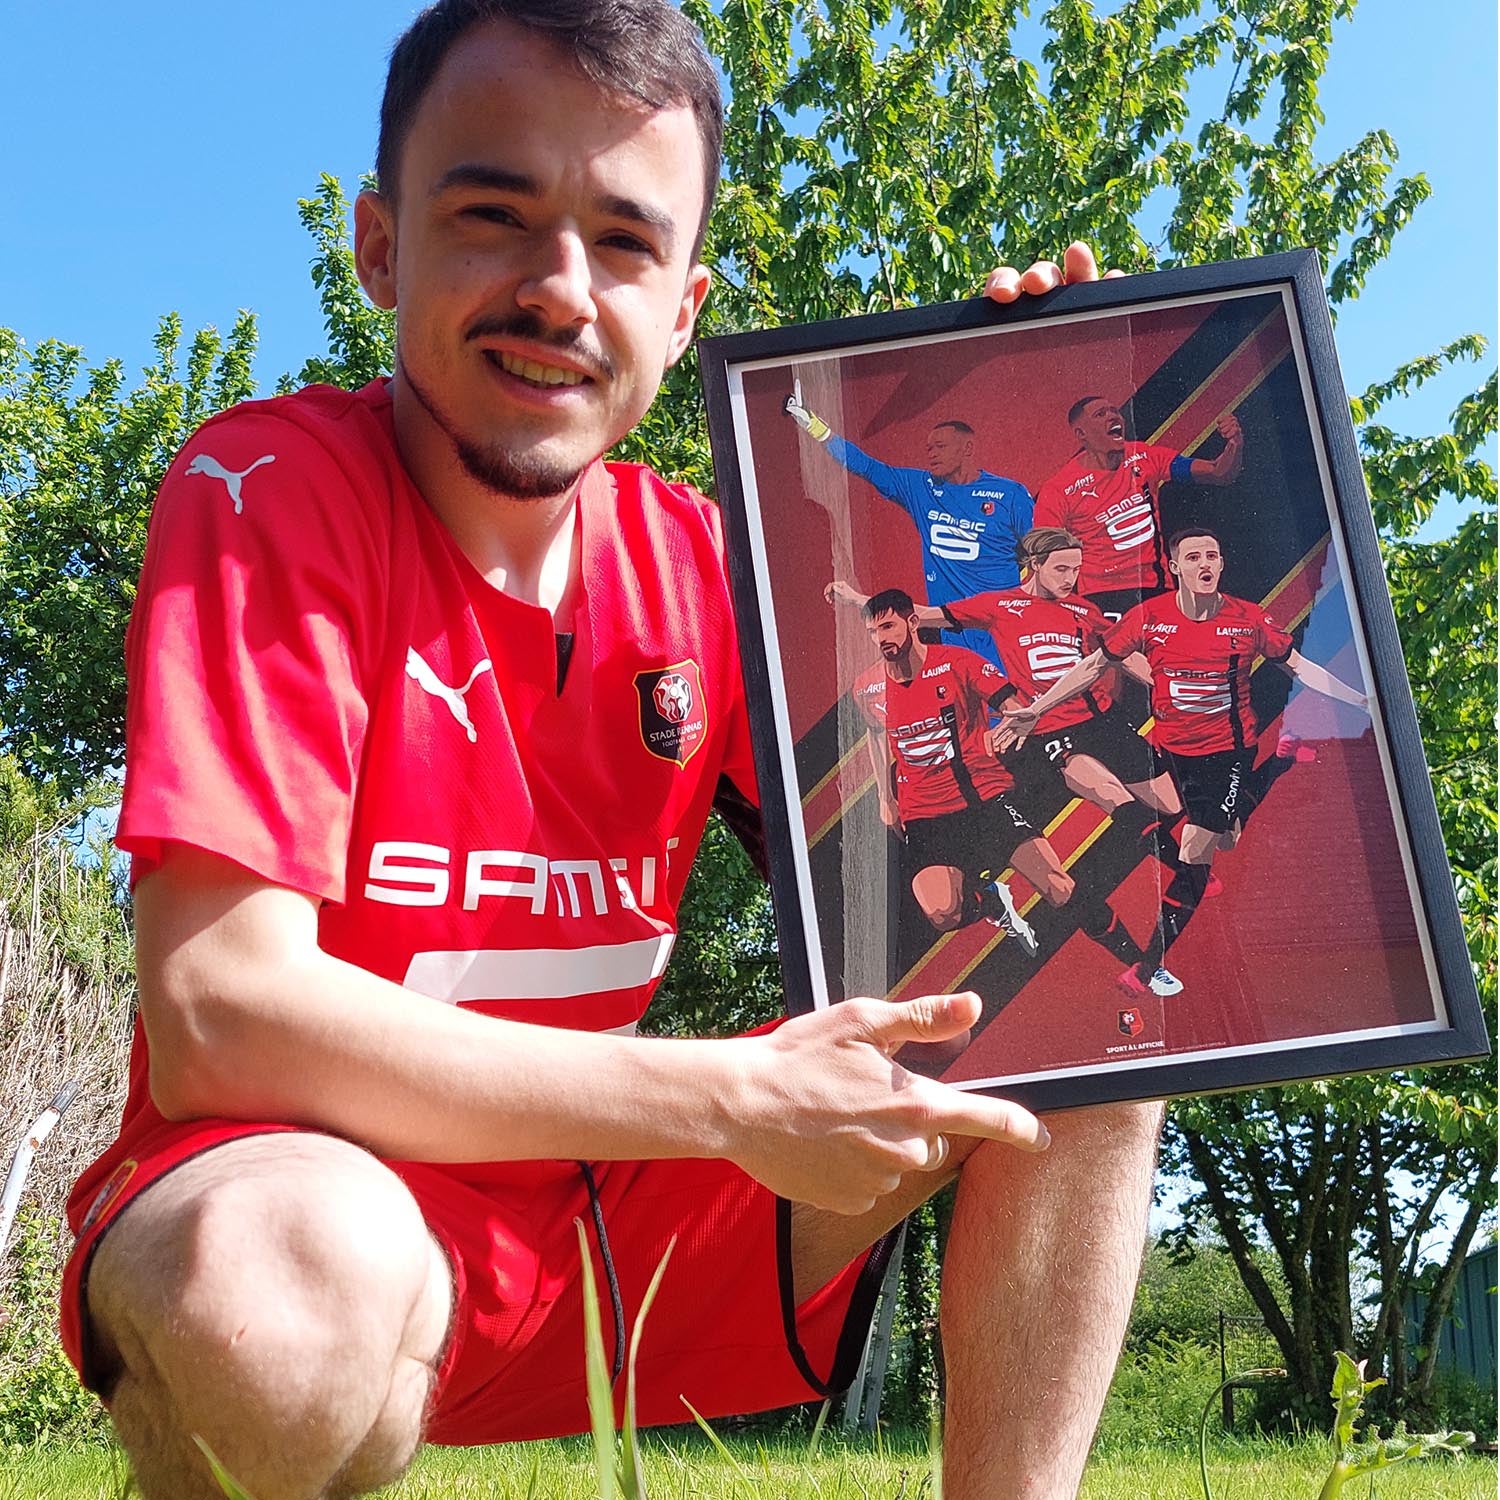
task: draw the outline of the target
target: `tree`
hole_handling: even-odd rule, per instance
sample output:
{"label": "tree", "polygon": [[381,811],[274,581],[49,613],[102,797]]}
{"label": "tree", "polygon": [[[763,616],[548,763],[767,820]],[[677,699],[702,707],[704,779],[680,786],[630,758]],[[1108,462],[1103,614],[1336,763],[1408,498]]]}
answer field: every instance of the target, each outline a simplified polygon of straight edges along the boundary
{"label": "tree", "polygon": [[124,634],[141,564],[151,503],[169,461],[194,428],[214,412],[253,394],[250,370],[256,343],[255,320],[242,311],[226,340],[209,328],[195,335],[180,373],[182,326],[175,314],[163,318],[154,341],[156,358],[129,392],[120,360],[89,370],[80,349],[50,340],[29,351],[10,330],[0,329],[0,723],[0,744],[30,772],[71,795],[120,763],[123,754]]}
{"label": "tree", "polygon": [[[1135,271],[1311,245],[1323,256],[1334,312],[1355,297],[1430,190],[1421,175],[1398,176],[1392,139],[1376,130],[1323,161],[1315,153],[1319,85],[1347,0],[1128,0],[1105,14],[1090,0],[1059,0],[1047,8],[1040,68],[1014,50],[1023,0],[684,0],[721,63],[729,88],[724,186],[707,247],[719,286],[704,324],[709,331],[820,318],[974,293],[987,267],[1087,238],[1107,262]],[[122,400],[112,365],[86,378],[77,352],[0,345],[0,578],[0,662],[6,743],[30,768],[63,781],[119,759],[119,639],[154,480],[195,413],[231,399],[246,385],[253,328],[243,319],[223,352],[195,342],[185,383],[166,355],[143,389]],[[1481,1067],[1417,1077],[1334,1084],[1199,1103],[1178,1111],[1169,1162],[1204,1174],[1192,1214],[1216,1225],[1227,1246],[1273,1245],[1287,1275],[1286,1306],[1266,1289],[1307,1397],[1321,1416],[1331,1339],[1366,1337],[1391,1366],[1397,1402],[1420,1399],[1428,1366],[1397,1376],[1399,1311],[1376,1311],[1367,1331],[1355,1312],[1350,1280],[1360,1253],[1397,1279],[1422,1264],[1423,1205],[1440,1184],[1482,1217],[1492,1199],[1494,1087]],[[1472,337],[1408,365],[1352,403],[1476,966],[1493,1011],[1495,791],[1487,747],[1494,706],[1494,477],[1481,452],[1496,426],[1494,378],[1459,407],[1447,432],[1407,437],[1380,421],[1390,399],[1483,349]],[[302,374],[356,386],[389,360],[390,321],[362,302],[352,271],[339,186],[327,177],[302,212],[319,248],[314,275],[328,324],[329,350]],[[724,930],[702,933],[701,950],[724,957],[723,984],[763,983],[774,938],[766,905],[746,902],[738,856],[711,841],[699,908]],[[707,487],[712,481],[692,358],[671,372],[655,407],[617,451]],[[1443,491],[1470,507],[1453,539],[1417,544],[1411,535]],[[1189,101],[1220,62],[1230,78],[1207,124],[1189,134]],[[52,704],[46,688],[64,650],[84,665],[89,689]],[[1423,1196],[1414,1204],[1370,1186],[1405,1164]],[[681,987],[682,1022],[712,996]],[[1441,1316],[1445,1271],[1430,1305]],[[1253,1294],[1254,1255],[1240,1265]]]}
{"label": "tree", "polygon": [[[730,81],[726,183],[710,236],[716,269],[730,296],[709,304],[720,325],[808,320],[972,293],[991,263],[1027,264],[1036,249],[1087,239],[1107,262],[1135,271],[1310,246],[1323,256],[1333,311],[1353,299],[1430,190],[1423,177],[1395,177],[1396,145],[1376,130],[1325,161],[1317,159],[1318,89],[1339,20],[1354,8],[1334,0],[1130,0],[1106,15],[1087,0],[1060,0],[1045,11],[1044,75],[1012,48],[1020,3],[825,0],[822,6],[688,0]],[[1188,1219],[1220,1234],[1281,1347],[1304,1413],[1322,1421],[1335,1348],[1356,1346],[1389,1368],[1394,1407],[1419,1406],[1431,1387],[1432,1355],[1406,1369],[1401,1298],[1424,1263],[1424,1233],[1445,1193],[1464,1204],[1457,1235],[1437,1269],[1422,1344],[1431,1350],[1465,1246],[1493,1201],[1495,1087],[1479,1066],[1194,1102],[1175,1111],[1167,1164],[1199,1181]],[[1431,437],[1402,436],[1381,422],[1382,407],[1456,361],[1481,358],[1483,341],[1474,336],[1406,366],[1352,403],[1473,954],[1493,1016],[1494,932],[1494,476],[1482,454],[1496,427],[1494,377],[1455,411],[1450,431]],[[1231,72],[1219,109],[1192,137],[1185,133],[1193,82],[1222,60]],[[1454,538],[1424,545],[1410,538],[1443,492],[1472,507]],[[1360,1270],[1377,1270],[1381,1295],[1369,1315],[1353,1299]],[[1274,1249],[1285,1293],[1259,1267],[1266,1247]]]}

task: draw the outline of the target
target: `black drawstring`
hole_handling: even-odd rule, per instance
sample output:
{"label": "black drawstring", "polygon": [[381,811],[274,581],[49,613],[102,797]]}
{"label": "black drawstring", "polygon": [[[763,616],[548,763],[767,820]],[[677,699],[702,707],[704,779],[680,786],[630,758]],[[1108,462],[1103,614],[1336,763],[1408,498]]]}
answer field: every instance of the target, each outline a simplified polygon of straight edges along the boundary
{"label": "black drawstring", "polygon": [[590,1165],[584,1162],[578,1162],[588,1190],[593,1223],[610,1297],[613,1316],[615,1341],[610,1383],[617,1381],[623,1367],[625,1350],[625,1327],[623,1305],[607,1236],[595,1178]]}

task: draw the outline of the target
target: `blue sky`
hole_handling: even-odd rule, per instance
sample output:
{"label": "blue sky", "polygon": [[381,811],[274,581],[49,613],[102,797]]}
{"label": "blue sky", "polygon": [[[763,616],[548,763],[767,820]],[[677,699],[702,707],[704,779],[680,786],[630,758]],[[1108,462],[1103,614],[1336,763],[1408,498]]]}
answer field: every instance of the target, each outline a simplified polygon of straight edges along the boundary
{"label": "blue sky", "polygon": [[[92,361],[121,356],[133,371],[146,361],[159,315],[178,310],[188,330],[210,323],[226,330],[240,306],[258,313],[262,340],[256,375],[264,387],[323,347],[320,317],[307,271],[312,244],[296,220],[296,200],[313,192],[322,171],[338,175],[350,191],[372,160],[385,54],[418,6],[414,0],[318,0],[230,7],[72,0],[66,5],[15,5],[0,10],[0,56],[6,57],[9,150],[0,252],[0,320],[32,344],[51,336],[82,345]],[[1346,383],[1354,390],[1461,333],[1496,329],[1496,9],[1492,0],[1440,0],[1421,8],[1404,0],[1362,0],[1352,22],[1340,23],[1325,91],[1324,157],[1378,125],[1390,130],[1402,152],[1400,170],[1426,172],[1436,191],[1337,330]],[[1397,419],[1413,430],[1432,430],[1481,377],[1471,366],[1410,403]]]}

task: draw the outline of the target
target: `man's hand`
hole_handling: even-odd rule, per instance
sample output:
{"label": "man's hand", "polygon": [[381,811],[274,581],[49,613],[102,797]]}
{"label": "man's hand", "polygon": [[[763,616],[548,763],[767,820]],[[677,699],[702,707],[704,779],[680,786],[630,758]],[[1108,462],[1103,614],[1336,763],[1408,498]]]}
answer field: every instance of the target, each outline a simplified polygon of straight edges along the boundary
{"label": "man's hand", "polygon": [[1214,463],[1216,475],[1222,482],[1227,482],[1237,477],[1242,467],[1244,439],[1242,427],[1237,417],[1231,412],[1226,412],[1219,420],[1216,428],[1224,440],[1224,446]]}
{"label": "man's hand", "polygon": [[1001,707],[1002,719],[989,733],[992,744],[992,753],[998,755],[1008,750],[1022,746],[1035,728],[1040,715],[1031,704],[1023,704],[1013,698]]}
{"label": "man's hand", "polygon": [[904,838],[904,827],[897,802],[893,799],[888,797],[879,798],[879,807],[882,823],[899,837]]}
{"label": "man's hand", "polygon": [[836,579],[825,587],[824,593],[825,601],[833,605],[847,605],[855,607],[863,607],[869,596],[861,593],[845,581]]}
{"label": "man's hand", "polygon": [[[1052,261],[1037,261],[1023,273],[1007,266],[997,267],[988,274],[984,290],[986,296],[1003,304],[1014,302],[1023,294],[1040,295],[1065,285],[1096,281],[1100,275],[1092,249],[1081,242],[1076,241],[1068,246],[1061,266]],[[1103,279],[1117,279],[1127,274],[1117,269],[1105,272]]]}
{"label": "man's hand", "polygon": [[794,382],[794,392],[783,402],[783,409],[801,429],[818,442],[826,442],[831,430],[826,423],[802,403],[802,395],[799,377]]}
{"label": "man's hand", "polygon": [[1044,1149],[1051,1139],[1043,1123],[1016,1104],[952,1088],[907,1071],[892,1060],[896,1051],[907,1042],[941,1042],[976,1024],[981,1008],[977,995],[963,994],[892,1003],[871,999],[849,1000],[792,1020],[774,1032],[740,1042],[749,1057],[730,1108],[744,1138],[729,1154],[750,1174],[783,1197],[845,1214],[861,1214],[897,1187],[907,1172],[940,1169],[948,1154],[948,1136],[973,1136],[1003,1142],[1029,1152]]}

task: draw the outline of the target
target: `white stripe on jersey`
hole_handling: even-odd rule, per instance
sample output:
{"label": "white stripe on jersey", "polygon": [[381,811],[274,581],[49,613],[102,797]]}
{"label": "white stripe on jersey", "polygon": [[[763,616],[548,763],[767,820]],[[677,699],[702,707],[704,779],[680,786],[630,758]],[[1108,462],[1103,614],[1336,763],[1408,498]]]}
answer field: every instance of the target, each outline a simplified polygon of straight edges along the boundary
{"label": "white stripe on jersey", "polygon": [[626,942],[569,949],[439,950],[414,953],[402,982],[403,987],[447,1003],[474,1000],[529,1001],[563,999],[637,987],[661,977],[675,940],[675,934],[667,933]]}
{"label": "white stripe on jersey", "polygon": [[935,729],[928,729],[906,735],[897,734],[896,745],[900,757],[913,766],[926,766],[944,763],[954,758],[954,745],[950,730],[945,724]]}

